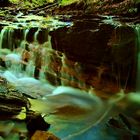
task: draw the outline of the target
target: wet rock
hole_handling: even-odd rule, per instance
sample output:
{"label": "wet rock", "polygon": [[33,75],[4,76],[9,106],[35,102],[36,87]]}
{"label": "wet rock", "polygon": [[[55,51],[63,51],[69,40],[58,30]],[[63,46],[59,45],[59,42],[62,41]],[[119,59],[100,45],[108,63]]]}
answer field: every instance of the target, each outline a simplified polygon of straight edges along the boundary
{"label": "wet rock", "polygon": [[62,64],[61,59],[61,54],[56,53],[58,52],[52,51],[50,52],[48,52],[48,57],[49,63],[45,65],[47,65],[47,67],[45,71],[45,77],[47,81],[48,81],[53,85],[61,85],[60,73]]}
{"label": "wet rock", "polygon": [[31,111],[29,112],[28,113],[26,119],[27,128],[29,132],[30,135],[33,135],[36,130],[39,130],[46,131],[50,128],[50,124],[47,123],[47,121],[46,123],[44,119],[41,115],[36,113],[32,111]]}
{"label": "wet rock", "polygon": [[0,0],[0,7],[4,7],[9,6],[9,0]]}
{"label": "wet rock", "polygon": [[[13,40],[14,45],[14,49],[18,48],[20,45],[21,40],[25,39],[24,38],[24,30],[19,28],[18,29],[14,29],[13,35],[14,37],[14,42]],[[19,26],[19,25],[18,24],[18,26]]]}
{"label": "wet rock", "polygon": [[26,36],[26,41],[30,43],[32,43],[34,40],[34,34],[37,32],[38,28],[36,27],[29,29],[29,31]]}
{"label": "wet rock", "polygon": [[0,89],[0,113],[1,117],[6,115],[8,115],[4,118],[9,117],[13,115],[17,115],[22,111],[23,107],[27,109],[28,110],[30,106],[30,103],[27,97],[26,97],[19,91],[14,87],[9,84],[6,79],[1,77],[0,80],[0,85],[1,83],[0,87],[1,91]]}
{"label": "wet rock", "polygon": [[1,66],[5,68],[6,68],[6,65],[2,58],[0,58],[0,66]]}
{"label": "wet rock", "polygon": [[[79,72],[82,76],[87,85],[91,85],[96,88],[101,89],[107,92],[111,92],[115,90],[116,93],[118,89],[123,88],[134,89],[135,85],[136,57],[136,47],[135,40],[136,36],[133,28],[129,26],[126,26],[120,23],[120,25],[107,24],[97,20],[95,21],[90,19],[82,20],[74,20],[74,26],[67,28],[60,28],[49,33],[51,34],[52,40],[52,48],[65,54],[67,59],[71,61],[79,63],[79,65],[75,66],[68,67],[74,71],[74,69],[80,69],[77,67],[81,67]],[[77,78],[75,75],[74,77],[76,80]],[[120,85],[117,84],[119,80]],[[118,74],[118,73],[120,74],[120,79]],[[73,74],[71,72],[71,77]],[[65,64],[68,65],[70,64]]]}
{"label": "wet rock", "polygon": [[[23,29],[17,28],[19,29],[14,29],[14,37],[17,39],[23,39]],[[19,25],[18,24],[18,26],[19,26]]]}
{"label": "wet rock", "polygon": [[58,75],[55,75],[48,72],[45,72],[45,77],[49,82],[49,83],[53,85],[58,85],[56,86],[61,85],[61,81]]}
{"label": "wet rock", "polygon": [[32,137],[31,136],[31,140],[45,140],[43,139],[48,140],[60,140],[60,139],[51,133],[49,132],[40,131],[36,131]]}
{"label": "wet rock", "polygon": [[45,29],[40,29],[38,32],[36,39],[39,43],[40,44],[42,44],[48,41],[48,31]]}
{"label": "wet rock", "polygon": [[137,13],[140,14],[140,2],[136,4],[137,9]]}
{"label": "wet rock", "polygon": [[[52,47],[57,50],[65,53],[68,58],[75,61],[91,63],[99,63],[102,61],[102,57],[100,56],[104,56],[105,50],[108,51],[107,47],[107,43],[113,30],[113,26],[105,24],[98,27],[98,24],[93,22],[92,25],[86,22],[79,22],[73,27],[71,28],[64,28],[56,30],[55,31],[51,33],[52,39]],[[106,55],[103,61],[107,61],[108,57]],[[102,41],[102,42],[100,41],[101,39]],[[98,49],[97,47],[98,45]]]}

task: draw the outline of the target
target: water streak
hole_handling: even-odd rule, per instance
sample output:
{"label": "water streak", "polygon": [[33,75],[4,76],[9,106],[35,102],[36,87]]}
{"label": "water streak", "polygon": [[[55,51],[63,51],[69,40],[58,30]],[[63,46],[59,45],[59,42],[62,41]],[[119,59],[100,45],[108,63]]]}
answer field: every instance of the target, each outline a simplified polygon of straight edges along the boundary
{"label": "water streak", "polygon": [[5,27],[1,30],[0,37],[0,48],[3,48],[4,41],[7,36],[6,37],[7,27]]}
{"label": "water streak", "polygon": [[[35,32],[34,30],[32,35],[30,32],[30,27],[23,29],[19,29],[17,30],[7,26],[3,28],[0,33],[0,48],[3,50],[5,48],[11,51],[9,52],[11,53],[5,54],[6,55],[1,54],[0,58],[5,60],[6,66],[7,69],[13,72],[19,73],[23,73],[25,75],[33,77],[34,77],[36,74],[38,79],[45,79],[45,77],[44,73],[46,68],[47,60],[46,58],[49,54],[48,50],[47,52],[46,50],[50,49],[51,45],[50,40],[48,33],[48,29],[42,29],[38,28]],[[42,39],[42,32],[44,36],[46,33],[46,36],[44,37],[40,45],[37,38],[38,38]],[[30,41],[29,34],[30,33],[33,37],[33,42],[28,42]],[[37,72],[37,73],[35,72],[36,70]],[[15,34],[18,33],[20,34]],[[19,35],[18,37],[16,36]],[[40,35],[39,33],[40,31]]]}
{"label": "water streak", "polygon": [[136,39],[137,53],[137,68],[136,81],[136,92],[140,92],[140,26],[136,26],[135,30],[136,30],[137,39]]}

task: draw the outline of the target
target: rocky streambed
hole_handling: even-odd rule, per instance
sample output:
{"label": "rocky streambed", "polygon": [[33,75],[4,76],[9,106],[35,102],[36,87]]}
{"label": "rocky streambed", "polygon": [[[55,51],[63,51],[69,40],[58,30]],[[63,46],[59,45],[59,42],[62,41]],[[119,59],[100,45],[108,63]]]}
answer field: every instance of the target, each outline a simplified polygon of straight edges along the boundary
{"label": "rocky streambed", "polygon": [[[126,6],[116,15],[117,10],[109,10],[115,8],[115,4],[119,8],[126,4],[125,1],[116,4],[114,0],[112,8],[107,2],[95,7],[94,12],[83,3],[73,4],[66,6],[58,6],[58,3],[51,4],[28,10],[23,9],[1,8],[0,39],[0,72],[1,76],[0,83],[0,107],[1,121],[0,126],[3,130],[0,130],[1,135],[1,139],[29,139],[33,140],[46,139],[50,139],[77,140],[77,139],[84,140],[86,139],[91,140],[105,139],[104,140],[136,139],[140,139],[139,116],[139,74],[139,61],[140,31],[138,10],[138,6],[126,12]],[[5,12],[10,10],[10,13]]]}

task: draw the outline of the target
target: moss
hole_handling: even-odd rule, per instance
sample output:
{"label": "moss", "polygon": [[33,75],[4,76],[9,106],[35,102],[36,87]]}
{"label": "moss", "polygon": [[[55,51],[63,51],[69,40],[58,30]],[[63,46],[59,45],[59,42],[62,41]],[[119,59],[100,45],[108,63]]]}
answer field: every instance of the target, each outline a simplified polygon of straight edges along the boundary
{"label": "moss", "polygon": [[21,0],[9,0],[11,3],[18,4],[20,1]]}
{"label": "moss", "polygon": [[9,0],[11,3],[16,4],[21,7],[27,8],[32,7],[36,7],[41,6],[47,3],[52,3],[55,1],[53,0]]}
{"label": "moss", "polygon": [[76,2],[79,2],[81,0],[62,0],[61,3],[62,6],[69,5]]}
{"label": "moss", "polygon": [[0,11],[0,16],[5,16],[5,12],[4,11]]}

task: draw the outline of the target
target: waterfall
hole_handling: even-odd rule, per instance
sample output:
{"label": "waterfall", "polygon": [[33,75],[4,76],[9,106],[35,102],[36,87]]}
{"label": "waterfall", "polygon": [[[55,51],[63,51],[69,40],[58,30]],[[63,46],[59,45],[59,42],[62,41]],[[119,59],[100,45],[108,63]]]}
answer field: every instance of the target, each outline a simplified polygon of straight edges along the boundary
{"label": "waterfall", "polygon": [[14,30],[13,29],[6,26],[6,27],[3,28],[0,35],[0,48],[6,48],[12,50],[14,49],[15,41],[13,35],[14,37]]}
{"label": "waterfall", "polygon": [[2,47],[5,46],[4,41],[7,37],[7,27],[5,27],[1,30],[0,37],[0,48],[4,48]]}
{"label": "waterfall", "polygon": [[136,81],[136,92],[140,92],[140,26],[136,26],[135,30],[136,28],[137,41],[136,39],[137,43],[136,41],[137,51],[137,68]]}
{"label": "waterfall", "polygon": [[[14,73],[20,73],[23,75],[29,76],[30,77],[34,77],[37,79],[42,79],[42,80],[46,79],[45,72],[46,68],[48,65],[48,58],[50,55],[50,49],[52,52],[51,45],[51,40],[49,35],[48,34],[48,27],[47,29],[45,28],[30,27],[20,28],[12,28],[8,26],[6,26],[1,30],[0,35],[0,50],[1,48],[0,57],[3,61],[4,60],[6,67],[7,70],[9,70]],[[5,52],[3,51],[6,50]]]}
{"label": "waterfall", "polygon": [[14,74],[18,73],[23,76],[26,76],[33,77],[40,80],[47,82],[48,80],[51,84],[51,81],[55,81],[56,85],[60,85],[60,83],[61,83],[59,78],[61,78],[60,72],[61,66],[61,56],[57,55],[56,51],[52,49],[51,42],[51,38],[48,31],[52,31],[54,29],[64,26],[70,26],[73,24],[70,22],[62,22],[52,18],[41,18],[42,22],[35,20],[39,18],[30,16],[29,17],[17,18],[17,23],[5,24],[2,28],[0,32],[0,67],[2,67],[2,71],[4,69],[14,73]]}

